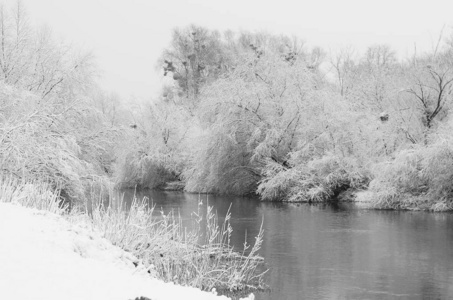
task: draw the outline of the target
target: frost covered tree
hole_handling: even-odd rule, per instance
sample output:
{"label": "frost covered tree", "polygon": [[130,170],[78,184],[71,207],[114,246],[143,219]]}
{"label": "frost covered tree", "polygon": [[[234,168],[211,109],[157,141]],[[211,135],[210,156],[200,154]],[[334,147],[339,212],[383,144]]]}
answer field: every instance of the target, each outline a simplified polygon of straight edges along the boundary
{"label": "frost covered tree", "polygon": [[228,62],[223,50],[220,33],[201,27],[192,25],[183,29],[175,29],[172,36],[172,40],[169,47],[163,53],[159,66],[163,68],[163,74],[172,78],[177,83],[179,98],[186,98],[185,102],[196,99],[200,93],[200,89],[207,83],[218,77],[226,67]]}
{"label": "frost covered tree", "polygon": [[424,142],[427,143],[427,134],[437,121],[442,120],[447,114],[452,102],[452,98],[451,94],[453,89],[453,70],[449,67],[442,64],[430,64],[415,68],[413,83],[406,91],[413,96],[414,105],[419,113],[420,120],[425,128]]}
{"label": "frost covered tree", "polygon": [[341,127],[338,123],[332,122],[331,114],[341,105],[325,90],[319,75],[320,71],[312,64],[311,53],[302,53],[289,60],[279,52],[268,51],[258,57],[251,55],[232,72],[218,80],[202,93],[199,115],[202,121],[204,133],[203,138],[196,142],[198,146],[192,161],[192,167],[185,172],[188,190],[210,192],[245,194],[255,191],[268,166],[277,164],[280,168],[287,169],[294,167],[290,162],[292,154],[303,148],[311,152],[310,157],[321,156],[330,150],[343,152],[352,146],[333,133]]}
{"label": "frost covered tree", "polygon": [[355,57],[354,48],[345,48],[340,50],[336,53],[330,53],[330,63],[333,69],[334,76],[336,80],[339,90],[341,96],[347,97],[356,82],[359,73],[356,66],[357,64]]}
{"label": "frost covered tree", "polygon": [[110,163],[107,158],[111,153],[113,139],[114,133],[104,127],[105,121],[97,109],[93,109],[89,93],[93,85],[93,66],[89,54],[78,54],[76,50],[61,43],[56,43],[49,30],[36,31],[30,26],[23,5],[19,2],[11,9],[0,7],[0,92],[2,96],[0,100],[0,175],[17,177],[23,180],[38,180],[50,182],[53,188],[58,188],[67,200],[78,199],[80,204],[87,199],[87,194],[94,185],[102,186],[108,181],[104,178]]}
{"label": "frost covered tree", "polygon": [[165,101],[149,102],[136,101],[132,106],[129,112],[129,119],[133,122],[124,129],[124,142],[117,146],[117,158],[114,165],[114,178],[119,187],[157,188],[169,181],[177,181],[184,166],[188,150],[185,143],[192,133],[193,127],[190,123],[188,112],[182,107]]}
{"label": "frost covered tree", "polygon": [[52,37],[50,29],[45,27],[36,30],[30,26],[26,10],[19,0],[13,8],[9,9],[2,5],[0,7],[0,75],[4,83],[16,86],[40,95],[44,98],[63,89],[68,92],[72,84],[77,84],[79,88],[88,83],[92,74],[92,57],[87,54],[79,54],[71,48],[61,43],[57,43]]}
{"label": "frost covered tree", "polygon": [[438,211],[453,209],[451,177],[452,154],[451,133],[451,119],[450,112],[452,101],[452,93],[453,79],[451,53],[449,48],[443,48],[438,45],[433,52],[422,56],[414,56],[409,62],[401,63],[402,69],[398,101],[401,107],[399,117],[401,121],[399,129],[403,132],[410,143],[403,144],[386,159],[372,167],[372,180],[369,186],[369,191],[361,195],[361,200],[368,201],[371,207],[377,208],[408,209],[426,209]]}

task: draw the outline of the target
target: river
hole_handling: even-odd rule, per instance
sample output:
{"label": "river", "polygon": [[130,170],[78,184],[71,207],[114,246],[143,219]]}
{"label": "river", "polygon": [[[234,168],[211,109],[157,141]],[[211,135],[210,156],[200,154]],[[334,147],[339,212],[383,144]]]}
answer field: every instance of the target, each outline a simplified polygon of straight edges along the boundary
{"label": "river", "polygon": [[[420,212],[363,210],[356,208],[353,204],[319,205],[262,202],[257,199],[226,196],[198,195],[179,192],[146,191],[137,193],[138,197],[148,197],[150,202],[166,212],[173,210],[178,211],[183,218],[190,218],[191,213],[197,210],[199,197],[214,207],[219,216],[224,216],[231,204],[233,235],[232,241],[234,246],[241,249],[246,234],[249,244],[253,242],[264,219],[264,242],[259,254],[265,258],[270,270],[267,276],[267,282],[271,288],[270,292],[255,294],[257,300],[315,299],[453,299],[453,214]],[[125,190],[125,199],[130,200],[135,192]]]}

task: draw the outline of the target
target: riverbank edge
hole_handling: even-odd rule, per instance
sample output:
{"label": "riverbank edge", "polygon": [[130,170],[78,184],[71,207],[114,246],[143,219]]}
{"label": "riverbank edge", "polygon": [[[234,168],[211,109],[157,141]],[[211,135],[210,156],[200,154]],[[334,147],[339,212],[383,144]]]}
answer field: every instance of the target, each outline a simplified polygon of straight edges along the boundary
{"label": "riverbank edge", "polygon": [[[267,202],[298,203],[308,203],[312,204],[321,203],[353,203],[362,209],[384,210],[407,211],[419,211],[442,212],[453,212],[453,204],[446,205],[445,202],[453,202],[453,200],[444,199],[440,201],[436,202],[424,199],[423,197],[415,197],[412,195],[402,195],[399,197],[392,197],[385,201],[373,201],[374,192],[366,189],[347,188],[349,189],[342,190],[334,196],[321,202],[306,200],[301,199],[297,201],[284,199],[278,201],[266,200],[262,200],[258,194],[254,194],[262,201]],[[181,192],[193,194],[205,194],[209,195],[209,193],[199,193],[187,191],[184,190],[184,182],[177,181],[179,182],[170,182],[163,186],[154,190],[166,192]]]}
{"label": "riverbank edge", "polygon": [[[157,282],[161,285],[165,285],[165,289],[171,289],[175,287],[182,288],[185,292],[182,293],[179,298],[184,299],[231,299],[225,296],[218,296],[215,290],[211,293],[192,287],[175,285],[171,282],[167,283],[154,277],[150,276],[151,272],[145,268],[138,258],[131,253],[126,251],[120,247],[114,245],[100,233],[92,222],[90,222],[90,217],[85,213],[74,214],[72,213],[68,214],[66,210],[60,207],[56,204],[51,207],[36,207],[31,203],[23,203],[23,195],[16,197],[4,197],[4,192],[0,197],[0,208],[4,208],[6,204],[13,206],[21,211],[28,211],[28,213],[37,215],[50,220],[59,220],[60,224],[65,228],[79,228],[79,229],[67,229],[70,231],[76,231],[80,234],[80,227],[85,229],[81,234],[85,240],[92,240],[95,235],[97,240],[102,240],[101,246],[102,250],[111,249],[111,251],[107,251],[107,256],[111,255],[113,251],[119,259],[114,262],[124,265],[125,260],[127,263],[126,272],[138,273],[142,276],[146,276],[149,281]],[[173,297],[167,297],[157,296],[152,294],[148,295],[136,295],[133,297],[147,297],[154,300],[159,299],[176,299]],[[11,231],[9,236],[15,236],[15,226],[2,226]],[[29,183],[29,195],[36,191]],[[41,261],[33,261],[30,266],[38,266]],[[250,294],[247,298],[241,298],[241,300],[254,299],[254,295]],[[77,244],[74,249],[78,249],[76,252],[84,253]],[[195,298],[189,298],[185,296],[196,293]],[[9,274],[2,274],[1,278],[8,278]],[[57,240],[53,241],[56,247],[60,246]],[[9,240],[1,241],[2,244],[7,245]],[[58,285],[58,282],[51,282],[52,285]],[[59,231],[57,226],[51,230]],[[74,287],[78,285],[78,282],[73,282]],[[46,300],[53,300],[53,298],[46,298]],[[6,285],[6,280],[2,282]],[[95,298],[99,300],[104,298]],[[23,285],[24,281],[19,284]],[[60,280],[64,280],[63,276]],[[54,239],[50,236],[49,239]],[[105,298],[111,300],[112,298]],[[10,257],[5,258],[10,259]],[[120,299],[124,300],[130,299]]]}
{"label": "riverbank edge", "polygon": [[[367,189],[357,189],[352,188],[343,190],[336,195],[324,201],[320,202],[299,199],[298,201],[283,199],[278,201],[266,200],[262,200],[258,194],[253,194],[264,202],[300,203],[316,204],[319,203],[353,203],[362,209],[384,210],[407,211],[418,211],[451,212],[453,209],[451,205],[442,205],[444,202],[436,203],[431,203],[431,201],[422,199],[422,200],[416,198],[409,195],[404,195],[400,197],[394,197],[390,200],[377,203],[373,202],[373,192]],[[211,193],[202,193],[192,192],[184,190],[184,182],[177,181],[179,182],[169,182],[159,188],[151,189],[146,188],[142,190],[153,190],[165,192],[177,192],[195,194],[209,195]],[[247,198],[247,195],[242,196]]]}
{"label": "riverbank edge", "polygon": [[[3,225],[0,231],[3,259],[8,262],[0,271],[0,276],[3,286],[0,291],[1,299],[19,295],[32,295],[33,299],[40,299],[53,300],[58,289],[62,287],[60,296],[66,299],[74,299],[74,295],[64,295],[64,289],[70,285],[81,290],[77,294],[86,296],[106,294],[96,300],[119,299],[126,300],[144,297],[151,299],[225,299],[229,298],[202,291],[195,288],[178,286],[158,280],[147,275],[147,271],[133,255],[113,245],[109,241],[102,237],[82,215],[67,217],[36,209],[24,207],[16,203],[0,203]],[[18,291],[18,287],[25,287],[29,283],[16,280],[28,277],[21,274],[33,270],[33,276],[40,286],[40,290],[34,293]],[[86,283],[94,274],[104,274],[110,282],[105,284],[99,283],[95,286],[87,286]],[[112,291],[104,290],[108,287],[113,289],[121,295],[131,295],[126,298],[112,297]],[[23,249],[20,245],[33,243],[33,249]],[[27,250],[27,259],[21,254],[22,250]],[[58,278],[52,277],[57,273],[63,272],[62,276]],[[137,292],[132,291],[127,287],[137,287]],[[57,263],[63,261],[65,270]],[[122,282],[125,278],[136,282]],[[27,269],[20,268],[26,261]],[[114,285],[124,285],[124,289],[116,287]],[[100,270],[100,266],[108,270]],[[37,282],[30,283],[33,287]],[[36,240],[30,240],[32,235]],[[8,294],[15,291],[15,295]],[[70,277],[72,282],[67,282]],[[44,281],[38,278],[46,278]]]}
{"label": "riverbank edge", "polygon": [[341,192],[329,202],[342,203],[353,203],[363,209],[383,210],[404,211],[415,211],[438,212],[453,212],[453,207],[451,204],[453,200],[444,198],[437,201],[429,200],[429,197],[425,195],[421,195],[415,196],[409,193],[396,195],[391,194],[390,196],[386,195],[382,196],[368,189],[348,189]]}

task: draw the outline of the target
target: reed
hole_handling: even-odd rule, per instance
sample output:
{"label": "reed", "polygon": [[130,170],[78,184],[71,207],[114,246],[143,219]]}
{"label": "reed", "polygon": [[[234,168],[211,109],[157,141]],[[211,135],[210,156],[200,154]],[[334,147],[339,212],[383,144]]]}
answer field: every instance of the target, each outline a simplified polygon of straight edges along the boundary
{"label": "reed", "polygon": [[129,208],[125,209],[125,204],[121,199],[114,204],[107,206],[100,205],[93,210],[93,221],[96,227],[100,229],[108,240],[126,250],[131,252],[141,260],[150,273],[165,281],[195,287],[209,291],[214,288],[221,293],[228,293],[246,290],[250,291],[265,288],[263,277],[266,272],[264,268],[263,259],[257,254],[263,242],[263,231],[262,226],[255,239],[255,243],[251,245],[244,243],[242,251],[238,252],[231,246],[231,236],[233,229],[230,222],[232,215],[228,212],[223,222],[219,224],[218,218],[209,204],[206,213],[201,212],[203,207],[201,200],[198,206],[198,211],[194,213],[190,221],[191,226],[185,226],[182,217],[172,212],[166,214],[160,210],[156,217],[155,207],[149,207],[146,201],[135,199]]}
{"label": "reed", "polygon": [[29,182],[11,177],[0,177],[0,202],[12,203],[16,203],[26,207],[42,210],[61,215],[67,211],[67,206],[60,199],[58,191],[52,188],[50,184],[43,181],[27,181]]}

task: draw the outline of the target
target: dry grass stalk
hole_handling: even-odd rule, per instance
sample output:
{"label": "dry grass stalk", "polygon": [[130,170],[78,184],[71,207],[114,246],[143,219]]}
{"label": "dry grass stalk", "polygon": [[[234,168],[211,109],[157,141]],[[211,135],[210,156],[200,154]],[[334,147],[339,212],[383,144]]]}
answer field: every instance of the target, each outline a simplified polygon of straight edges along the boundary
{"label": "dry grass stalk", "polygon": [[102,230],[108,240],[137,256],[153,274],[166,281],[171,281],[178,284],[196,287],[204,290],[231,291],[260,289],[264,287],[263,276],[266,271],[262,271],[263,259],[257,255],[263,240],[263,232],[261,228],[253,246],[245,243],[242,252],[235,251],[231,244],[231,235],[233,230],[230,223],[231,215],[228,211],[224,222],[219,225],[217,216],[213,212],[212,207],[208,206],[206,214],[201,213],[202,205],[200,201],[197,212],[193,214],[191,227],[184,226],[181,216],[177,215],[173,212],[165,214],[161,211],[158,217],[154,216],[155,207],[148,207],[145,201],[134,200],[129,209],[125,210],[125,203],[121,200],[114,204],[107,207],[100,205],[93,210],[93,221],[96,227]]}

